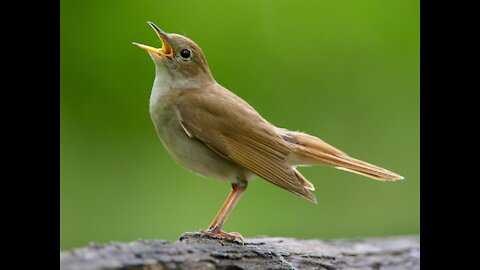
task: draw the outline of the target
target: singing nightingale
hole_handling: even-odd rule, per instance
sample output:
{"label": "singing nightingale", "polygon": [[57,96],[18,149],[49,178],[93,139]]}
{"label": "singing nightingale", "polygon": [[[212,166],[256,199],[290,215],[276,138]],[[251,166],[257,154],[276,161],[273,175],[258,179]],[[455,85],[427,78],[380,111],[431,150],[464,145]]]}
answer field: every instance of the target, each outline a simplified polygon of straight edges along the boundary
{"label": "singing nightingale", "polygon": [[238,233],[229,233],[222,231],[222,227],[242,194],[246,189],[249,180],[257,176],[309,201],[316,203],[316,198],[312,191],[316,188],[296,168],[297,166],[326,165],[382,181],[392,181],[404,178],[400,175],[352,157],[314,136],[301,132],[277,127],[266,120],[248,103],[215,81],[210,71],[205,57],[200,47],[193,41],[179,34],[166,33],[152,22],[148,22],[162,42],[162,48],[157,48],[133,42],[135,45],[147,51],[155,64],[156,74],[151,93],[149,108],[151,117],[157,133],[168,152],[180,165],[197,174],[210,178],[220,179],[231,183],[232,189],[224,204],[207,230],[202,232],[210,236],[243,242],[243,237]]}

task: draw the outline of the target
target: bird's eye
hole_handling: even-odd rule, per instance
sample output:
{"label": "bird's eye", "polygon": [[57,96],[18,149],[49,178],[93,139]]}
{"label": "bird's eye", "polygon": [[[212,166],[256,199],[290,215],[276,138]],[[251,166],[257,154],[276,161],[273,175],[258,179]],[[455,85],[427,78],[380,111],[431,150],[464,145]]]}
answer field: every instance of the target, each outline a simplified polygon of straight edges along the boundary
{"label": "bird's eye", "polygon": [[190,59],[192,54],[190,50],[188,49],[183,49],[180,53],[181,58],[184,60],[188,60]]}

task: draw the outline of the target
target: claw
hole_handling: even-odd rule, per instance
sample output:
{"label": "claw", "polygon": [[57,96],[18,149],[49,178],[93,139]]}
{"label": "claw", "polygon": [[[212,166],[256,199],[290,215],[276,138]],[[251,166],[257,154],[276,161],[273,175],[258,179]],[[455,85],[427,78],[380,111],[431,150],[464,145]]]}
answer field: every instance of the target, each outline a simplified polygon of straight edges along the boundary
{"label": "claw", "polygon": [[210,229],[204,231],[200,231],[204,234],[209,236],[213,238],[220,239],[224,239],[239,243],[242,245],[244,245],[244,239],[242,235],[240,233],[236,232],[229,232],[231,233],[224,232],[220,230]]}

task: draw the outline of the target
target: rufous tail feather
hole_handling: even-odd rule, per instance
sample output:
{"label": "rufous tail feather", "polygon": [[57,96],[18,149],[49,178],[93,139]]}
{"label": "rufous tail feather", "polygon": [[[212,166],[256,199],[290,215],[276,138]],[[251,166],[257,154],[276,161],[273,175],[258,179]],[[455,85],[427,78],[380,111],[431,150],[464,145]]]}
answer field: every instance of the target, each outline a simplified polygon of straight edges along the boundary
{"label": "rufous tail feather", "polygon": [[342,170],[354,173],[374,179],[384,181],[392,181],[404,179],[403,177],[395,173],[380,167],[354,158],[326,143],[320,139],[304,133],[291,131],[282,130],[284,135],[284,139],[292,144],[293,154],[289,157],[291,165],[315,165],[326,164]]}

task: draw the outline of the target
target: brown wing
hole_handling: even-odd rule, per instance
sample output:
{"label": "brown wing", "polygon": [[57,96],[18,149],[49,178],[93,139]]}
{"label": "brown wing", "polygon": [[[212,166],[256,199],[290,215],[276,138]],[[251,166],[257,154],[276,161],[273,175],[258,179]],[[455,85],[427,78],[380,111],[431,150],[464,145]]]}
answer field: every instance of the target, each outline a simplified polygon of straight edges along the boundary
{"label": "brown wing", "polygon": [[231,92],[218,85],[213,85],[206,88],[184,91],[177,98],[176,105],[182,124],[190,136],[198,139],[227,159],[231,160],[250,171],[274,184],[311,201],[316,202],[315,195],[308,190],[314,187],[297,171],[285,161],[286,157],[291,151],[287,144],[277,132],[275,127],[262,118],[250,105]]}

